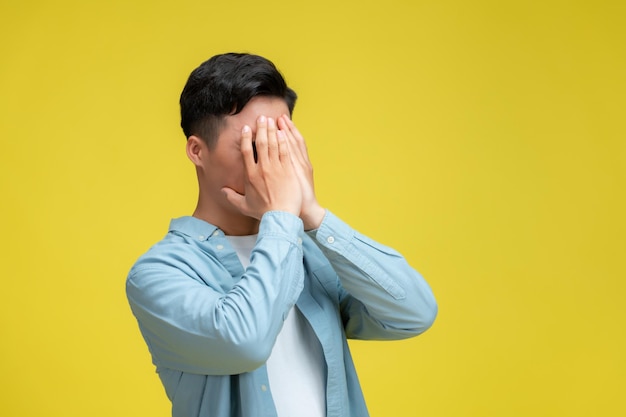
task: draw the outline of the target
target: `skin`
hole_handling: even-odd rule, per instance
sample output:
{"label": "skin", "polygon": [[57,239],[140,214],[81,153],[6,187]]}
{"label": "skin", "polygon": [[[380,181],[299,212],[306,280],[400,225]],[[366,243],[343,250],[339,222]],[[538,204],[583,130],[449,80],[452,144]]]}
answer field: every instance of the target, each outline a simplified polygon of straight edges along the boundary
{"label": "skin", "polygon": [[[187,143],[187,155],[196,167],[199,186],[199,199],[193,216],[218,226],[228,235],[249,235],[258,233],[260,220],[264,213],[275,210],[285,211],[301,217],[306,231],[320,226],[326,211],[320,206],[315,196],[312,167],[303,137],[288,116],[288,107],[282,98],[258,96],[249,101],[239,114],[226,116],[223,127],[214,146],[210,148],[199,136],[189,136]],[[254,140],[259,161],[254,161],[252,146]]]}

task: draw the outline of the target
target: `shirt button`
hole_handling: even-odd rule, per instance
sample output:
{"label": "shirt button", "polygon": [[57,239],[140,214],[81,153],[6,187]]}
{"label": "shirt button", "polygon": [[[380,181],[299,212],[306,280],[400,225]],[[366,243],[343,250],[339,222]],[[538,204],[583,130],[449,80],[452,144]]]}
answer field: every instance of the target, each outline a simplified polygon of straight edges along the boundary
{"label": "shirt button", "polygon": [[222,250],[224,247],[223,245],[219,244],[220,245],[216,245],[216,249],[218,250]]}
{"label": "shirt button", "polygon": [[261,390],[265,392],[266,390],[267,392],[267,386],[263,384],[262,386],[261,384]]}
{"label": "shirt button", "polygon": [[216,229],[212,234],[212,236],[217,236],[219,233]]}
{"label": "shirt button", "polygon": [[327,239],[327,242],[331,244],[334,243],[335,239],[333,236],[329,236]]}
{"label": "shirt button", "polygon": [[300,246],[302,243],[302,238],[298,238],[297,241]]}
{"label": "shirt button", "polygon": [[198,235],[198,239],[202,241],[203,240],[205,240],[205,236],[204,235],[200,235],[199,237]]}

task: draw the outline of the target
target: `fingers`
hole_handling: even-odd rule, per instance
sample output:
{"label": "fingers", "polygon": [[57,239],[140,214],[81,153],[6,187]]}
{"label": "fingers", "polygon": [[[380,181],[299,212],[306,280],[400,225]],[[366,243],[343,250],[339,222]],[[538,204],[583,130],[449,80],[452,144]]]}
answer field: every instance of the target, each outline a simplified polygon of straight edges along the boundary
{"label": "fingers", "polygon": [[223,192],[228,202],[229,202],[241,212],[245,212],[246,205],[245,196],[240,194],[231,188],[227,187],[223,187],[221,191]]}
{"label": "fingers", "polygon": [[277,136],[277,129],[275,120],[272,118],[267,118],[267,127],[268,149],[268,157],[270,161],[274,162],[280,161],[278,137]]}
{"label": "fingers", "polygon": [[269,163],[284,162],[289,155],[289,149],[286,135],[278,129],[276,122],[273,118],[267,118],[264,116],[260,116],[257,121],[257,129],[255,142],[258,161],[262,166]]}
{"label": "fingers", "polygon": [[284,115],[279,118],[278,123],[279,128],[285,132],[291,150],[294,157],[301,163],[308,164],[309,162],[308,153],[304,139],[294,124],[287,115]]}
{"label": "fingers", "polygon": [[250,172],[254,169],[255,163],[255,153],[252,141],[252,133],[251,128],[247,125],[245,125],[242,130],[241,149],[244,161],[244,167],[246,172]]}
{"label": "fingers", "polygon": [[285,132],[281,130],[278,130],[277,133],[278,149],[279,153],[279,157],[281,161],[286,161],[290,156],[289,146],[287,141],[287,137]]}
{"label": "fingers", "polygon": [[260,116],[257,120],[257,127],[255,143],[258,161],[260,164],[268,162],[268,129],[267,118],[264,116]]}

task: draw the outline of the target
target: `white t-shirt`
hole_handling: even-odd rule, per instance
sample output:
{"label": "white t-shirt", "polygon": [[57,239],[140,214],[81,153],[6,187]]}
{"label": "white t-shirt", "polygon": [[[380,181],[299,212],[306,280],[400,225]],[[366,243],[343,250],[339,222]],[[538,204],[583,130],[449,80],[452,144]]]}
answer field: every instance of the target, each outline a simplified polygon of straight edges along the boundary
{"label": "white t-shirt", "polygon": [[[322,417],[326,416],[325,369],[325,362],[321,346],[310,325],[295,305],[289,312],[277,339],[270,356],[266,363],[271,392],[279,417]],[[248,268],[251,252],[256,244],[257,235],[248,236],[226,236],[236,252],[244,268]]]}

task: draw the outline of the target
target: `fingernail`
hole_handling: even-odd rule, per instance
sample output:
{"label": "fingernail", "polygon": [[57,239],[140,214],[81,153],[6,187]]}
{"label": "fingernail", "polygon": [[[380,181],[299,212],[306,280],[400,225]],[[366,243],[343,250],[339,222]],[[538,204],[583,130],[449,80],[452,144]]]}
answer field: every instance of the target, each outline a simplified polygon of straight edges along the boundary
{"label": "fingernail", "polygon": [[265,123],[266,121],[266,117],[262,115],[261,115],[258,120],[261,123]]}
{"label": "fingernail", "polygon": [[246,133],[250,132],[250,127],[248,125],[244,125],[243,130],[242,128],[242,133]]}
{"label": "fingernail", "polygon": [[274,127],[275,123],[273,118],[268,118],[267,120],[268,124],[270,127]]}

